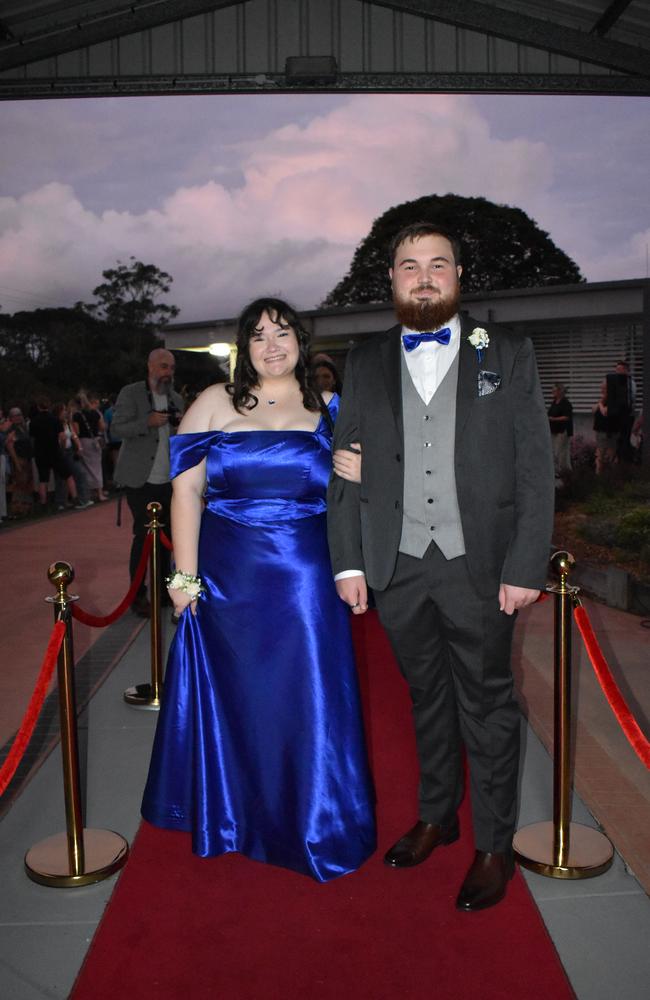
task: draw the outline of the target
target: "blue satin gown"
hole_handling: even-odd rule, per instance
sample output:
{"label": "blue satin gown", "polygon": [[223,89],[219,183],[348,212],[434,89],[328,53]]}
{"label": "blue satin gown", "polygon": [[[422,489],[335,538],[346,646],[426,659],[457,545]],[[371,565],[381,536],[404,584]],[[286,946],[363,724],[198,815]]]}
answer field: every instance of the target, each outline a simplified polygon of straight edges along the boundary
{"label": "blue satin gown", "polygon": [[[327,545],[325,496],[331,465],[331,432],[323,416],[316,431],[259,431],[180,434],[170,439],[172,477],[206,459],[206,494],[199,541],[199,573],[208,592],[199,599],[196,618],[188,610],[182,614],[169,654],[162,703],[142,809],[143,817],[157,826],[192,832],[194,853],[205,857],[233,851],[326,881],[357,869],[375,849],[374,796],[367,760],[347,610],[335,592]],[[338,409],[338,396],[328,405],[333,419]]]}

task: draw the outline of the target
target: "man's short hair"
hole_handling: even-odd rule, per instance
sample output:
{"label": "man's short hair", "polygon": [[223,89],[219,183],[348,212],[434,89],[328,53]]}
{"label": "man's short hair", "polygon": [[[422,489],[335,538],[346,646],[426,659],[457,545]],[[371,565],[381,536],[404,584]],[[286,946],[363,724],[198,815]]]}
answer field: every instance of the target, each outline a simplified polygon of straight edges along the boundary
{"label": "man's short hair", "polygon": [[437,235],[447,239],[452,247],[455,265],[461,264],[461,244],[457,236],[446,227],[438,223],[421,221],[402,227],[392,238],[389,245],[389,266],[393,268],[396,253],[400,245],[407,240],[416,240],[426,236]]}

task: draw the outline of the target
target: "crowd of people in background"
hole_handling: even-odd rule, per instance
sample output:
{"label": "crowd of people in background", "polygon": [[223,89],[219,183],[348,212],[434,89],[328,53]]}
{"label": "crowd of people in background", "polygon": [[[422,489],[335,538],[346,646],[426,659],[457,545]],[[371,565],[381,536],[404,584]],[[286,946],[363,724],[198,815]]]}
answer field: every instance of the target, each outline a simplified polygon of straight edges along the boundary
{"label": "crowd of people in background", "polygon": [[[39,512],[46,513],[85,509],[96,503],[105,501],[116,487],[115,467],[122,442],[112,426],[116,396],[101,398],[96,392],[80,389],[75,397],[66,401],[54,401],[42,394],[28,406],[0,407],[0,524]],[[636,385],[627,362],[621,359],[602,381],[599,399],[592,407],[592,424],[595,442],[595,471],[599,475],[616,463],[640,461],[643,432],[643,413],[636,410]],[[571,441],[573,433],[573,409],[564,383],[555,382],[548,411],[557,478],[571,473]],[[333,358],[320,352],[312,358],[312,376],[318,391],[342,393],[342,375]],[[184,388],[182,393],[187,405],[193,400],[193,392]]]}
{"label": "crowd of people in background", "polygon": [[[606,374],[601,383],[599,397],[592,407],[592,425],[595,446],[594,457],[594,467],[597,475],[603,474],[608,467],[623,463],[640,464],[643,439],[643,412],[636,409],[637,387],[627,360],[618,360],[613,371]],[[548,408],[548,416],[552,440],[557,486],[572,470],[571,443],[574,431],[573,407],[567,395],[566,386],[561,382],[555,382],[553,388],[551,402]]]}
{"label": "crowd of people in background", "polygon": [[86,509],[109,498],[109,490],[115,486],[112,480],[115,450],[119,442],[109,436],[110,414],[113,399],[101,400],[96,393],[81,390],[73,399],[53,401],[45,394],[39,394],[28,407],[11,406],[6,411],[0,406],[0,523],[23,518],[35,513],[47,513]]}

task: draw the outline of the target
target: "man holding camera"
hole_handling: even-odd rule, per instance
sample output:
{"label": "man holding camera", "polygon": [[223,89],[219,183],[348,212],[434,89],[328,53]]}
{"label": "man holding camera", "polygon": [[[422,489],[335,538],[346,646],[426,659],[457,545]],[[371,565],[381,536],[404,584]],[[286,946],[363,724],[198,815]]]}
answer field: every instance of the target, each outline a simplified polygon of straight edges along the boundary
{"label": "man holding camera", "polygon": [[[115,405],[111,430],[122,442],[115,469],[115,482],[125,488],[126,498],[133,517],[133,540],[130,555],[129,571],[132,580],[138,567],[146,537],[149,514],[146,509],[149,502],[158,501],[162,506],[161,517],[169,535],[171,530],[169,513],[172,490],[169,475],[169,437],[176,432],[184,407],[182,398],[173,388],[175,360],[171,351],[157,347],[148,356],[148,380],[126,385],[120,392]],[[133,610],[144,618],[150,615],[150,602],[143,582],[133,603]],[[170,553],[161,546],[161,567],[163,578],[169,573]]]}

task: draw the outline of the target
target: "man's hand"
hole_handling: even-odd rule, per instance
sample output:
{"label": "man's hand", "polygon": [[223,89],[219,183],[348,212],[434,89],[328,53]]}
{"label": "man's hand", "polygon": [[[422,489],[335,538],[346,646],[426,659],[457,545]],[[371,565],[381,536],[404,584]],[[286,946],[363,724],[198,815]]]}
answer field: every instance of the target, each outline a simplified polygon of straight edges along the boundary
{"label": "man's hand", "polygon": [[336,589],[339,596],[351,609],[354,614],[361,614],[367,611],[368,607],[367,586],[365,576],[359,575],[340,579],[335,581]]}
{"label": "man's hand", "polygon": [[168,417],[167,413],[157,411],[153,411],[149,414],[147,422],[149,427],[160,427],[168,422]]}
{"label": "man's hand", "polygon": [[540,592],[539,590],[528,589],[506,584],[501,584],[499,591],[499,607],[501,611],[509,615],[513,614],[516,611],[535,602],[539,596]]}
{"label": "man's hand", "polygon": [[342,478],[355,483],[360,483],[361,479],[361,447],[359,443],[351,443],[348,448],[336,450],[333,454],[333,465],[335,473]]}

